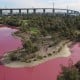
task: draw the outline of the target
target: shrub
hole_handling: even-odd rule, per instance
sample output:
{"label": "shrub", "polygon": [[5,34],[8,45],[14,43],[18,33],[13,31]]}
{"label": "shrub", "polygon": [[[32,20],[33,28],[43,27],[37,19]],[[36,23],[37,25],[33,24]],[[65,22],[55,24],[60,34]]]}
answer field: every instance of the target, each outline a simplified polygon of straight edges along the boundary
{"label": "shrub", "polygon": [[35,61],[37,61],[37,59],[32,60]]}
{"label": "shrub", "polygon": [[45,58],[48,56],[43,56]]}
{"label": "shrub", "polygon": [[10,53],[12,54],[8,54],[10,55],[8,56],[11,61],[15,61],[19,59],[18,58],[14,53]]}
{"label": "shrub", "polygon": [[37,59],[43,59],[43,57],[41,56],[37,56]]}
{"label": "shrub", "polygon": [[71,68],[67,67],[63,67],[62,70],[62,72],[57,79],[58,80],[80,80],[80,74],[76,68],[74,67]]}
{"label": "shrub", "polygon": [[48,56],[51,56],[53,54],[49,53]]}
{"label": "shrub", "polygon": [[31,63],[31,60],[27,60],[26,63]]}

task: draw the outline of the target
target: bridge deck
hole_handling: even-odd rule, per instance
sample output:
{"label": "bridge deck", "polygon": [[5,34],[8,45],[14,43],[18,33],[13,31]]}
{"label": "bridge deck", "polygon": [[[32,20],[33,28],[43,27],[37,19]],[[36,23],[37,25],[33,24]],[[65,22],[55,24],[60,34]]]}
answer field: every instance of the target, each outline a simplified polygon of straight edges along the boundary
{"label": "bridge deck", "polygon": [[0,8],[0,15],[3,15],[3,11],[5,11],[9,10],[11,15],[15,13],[13,13],[14,10],[18,10],[19,14],[22,14],[22,10],[26,10],[27,14],[29,14],[29,11],[32,10],[34,12],[32,13],[37,13],[37,10],[42,10],[43,12],[41,13],[47,13],[46,10],[52,10],[52,13],[55,14],[57,10],[60,14],[62,10],[63,11],[66,11],[66,14],[72,14],[79,15],[80,14],[79,11],[78,11],[67,9],[54,8]]}

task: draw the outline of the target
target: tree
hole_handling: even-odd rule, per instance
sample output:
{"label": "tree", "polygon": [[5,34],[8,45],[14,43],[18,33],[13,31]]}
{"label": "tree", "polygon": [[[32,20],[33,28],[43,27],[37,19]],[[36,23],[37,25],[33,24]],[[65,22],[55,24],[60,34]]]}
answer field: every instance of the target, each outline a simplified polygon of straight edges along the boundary
{"label": "tree", "polygon": [[80,76],[77,68],[73,67],[71,68],[67,67],[63,67],[62,69],[62,73],[60,75],[57,80],[80,80]]}

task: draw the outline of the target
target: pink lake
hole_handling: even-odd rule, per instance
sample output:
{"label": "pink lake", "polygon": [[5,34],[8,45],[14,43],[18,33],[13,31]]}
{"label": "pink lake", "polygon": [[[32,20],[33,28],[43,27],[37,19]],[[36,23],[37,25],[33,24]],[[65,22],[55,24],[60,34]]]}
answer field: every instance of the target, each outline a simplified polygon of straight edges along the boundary
{"label": "pink lake", "polygon": [[[0,65],[0,80],[57,80],[57,76],[58,76],[61,70],[61,66],[59,65],[67,65],[65,66],[69,65],[69,60],[71,59],[73,60],[73,64],[75,64],[79,59],[80,61],[80,43],[76,43],[71,49],[72,53],[72,55],[66,58],[58,58],[51,60],[48,61],[37,66],[30,68],[9,68],[2,65]],[[21,42],[19,38],[15,37],[14,38],[11,34],[16,31],[17,31],[16,29],[12,29],[5,26],[3,27],[1,27],[0,30],[0,54],[1,56],[7,52],[14,50],[20,47],[22,47],[21,44]]]}

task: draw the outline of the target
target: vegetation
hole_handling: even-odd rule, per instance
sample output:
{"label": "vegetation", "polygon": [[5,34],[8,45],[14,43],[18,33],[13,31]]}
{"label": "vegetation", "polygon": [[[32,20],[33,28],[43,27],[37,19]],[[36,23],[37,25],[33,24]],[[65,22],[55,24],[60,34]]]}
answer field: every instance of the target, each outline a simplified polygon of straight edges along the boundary
{"label": "vegetation", "polygon": [[[80,16],[58,16],[48,15],[44,14],[46,15],[34,14],[29,14],[31,15],[15,16],[2,16],[0,19],[0,24],[3,24],[11,26],[9,27],[13,26],[17,26],[15,27],[19,29],[19,31],[15,33],[16,35],[21,37],[23,46],[23,48],[19,50],[19,52],[16,51],[15,54],[14,53],[14,51],[10,53],[13,54],[14,54],[14,57],[12,56],[9,57],[13,57],[8,59],[13,60],[15,59],[13,58],[19,58],[14,60],[17,60],[26,61],[26,59],[29,60],[28,59],[32,59],[37,60],[37,55],[39,59],[45,58],[47,56],[45,55],[42,57],[38,56],[40,54],[36,53],[42,49],[42,48],[47,46],[46,51],[47,53],[47,49],[51,47],[55,46],[59,43],[64,40],[75,41],[80,41]],[[48,56],[50,56],[53,54],[48,54]],[[56,51],[52,52],[55,53],[55,52]],[[58,50],[59,51],[62,49]],[[27,61],[29,62],[31,61],[29,61]]]}
{"label": "vegetation", "polygon": [[62,69],[62,72],[59,76],[57,80],[80,80],[80,61],[76,63],[76,64],[69,67],[64,67],[63,65]]}

